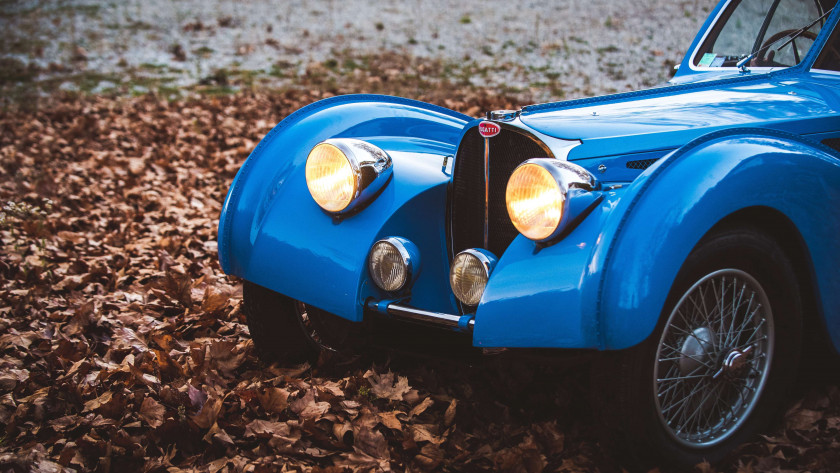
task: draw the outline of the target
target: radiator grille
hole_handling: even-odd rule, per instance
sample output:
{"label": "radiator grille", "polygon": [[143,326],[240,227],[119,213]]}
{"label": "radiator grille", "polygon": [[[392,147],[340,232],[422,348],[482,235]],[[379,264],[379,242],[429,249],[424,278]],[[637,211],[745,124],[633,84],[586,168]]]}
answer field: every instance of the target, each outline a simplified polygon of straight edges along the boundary
{"label": "radiator grille", "polygon": [[[484,248],[484,139],[475,128],[467,132],[459,147],[454,165],[450,210],[451,221],[450,225],[452,254],[471,248]],[[550,156],[537,141],[527,136],[504,128],[499,134],[489,139],[490,145],[489,161],[490,165],[489,206],[489,229],[488,250],[500,257],[518,233],[508,217],[505,202],[505,191],[508,179],[516,167],[527,159]]]}

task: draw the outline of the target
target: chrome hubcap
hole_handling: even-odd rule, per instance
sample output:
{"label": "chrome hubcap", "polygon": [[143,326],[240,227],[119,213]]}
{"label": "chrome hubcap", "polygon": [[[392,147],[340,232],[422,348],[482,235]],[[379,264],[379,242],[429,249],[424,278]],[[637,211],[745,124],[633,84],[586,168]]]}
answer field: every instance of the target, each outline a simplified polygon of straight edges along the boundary
{"label": "chrome hubcap", "polygon": [[654,373],[654,394],[660,420],[670,435],[681,444],[696,448],[707,447],[721,442],[734,433],[751,413],[766,384],[773,353],[774,327],[769,301],[764,290],[754,278],[741,270],[723,269],[707,275],[695,283],[681,298],[667,320],[658,347]]}
{"label": "chrome hubcap", "polygon": [[712,334],[710,329],[706,327],[701,327],[694,330],[685,338],[680,351],[680,373],[684,376],[694,373],[704,365],[712,362],[710,355],[713,351]]}

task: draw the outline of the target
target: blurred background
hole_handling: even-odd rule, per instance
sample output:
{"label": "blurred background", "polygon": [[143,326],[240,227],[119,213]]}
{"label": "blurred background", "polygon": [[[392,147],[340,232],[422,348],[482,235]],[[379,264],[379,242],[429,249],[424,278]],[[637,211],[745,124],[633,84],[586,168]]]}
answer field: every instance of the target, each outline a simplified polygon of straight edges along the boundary
{"label": "blurred background", "polygon": [[439,90],[442,95],[453,88],[485,88],[526,101],[544,101],[603,94],[653,86],[668,79],[715,2],[711,0],[650,0],[627,2],[604,0],[526,1],[484,0],[480,2],[328,0],[246,1],[216,0],[136,0],[114,1],[68,0],[5,0],[0,3],[0,86],[6,102],[61,91],[95,94],[138,95],[150,92],[173,99],[195,93],[226,94],[246,89],[314,88],[326,93],[376,92],[428,98],[429,91]]}
{"label": "blurred background", "polygon": [[[713,0],[446,1],[224,0],[0,0],[0,471],[371,471],[376,468],[415,471],[623,471],[599,443],[597,417],[590,409],[587,366],[560,369],[546,364],[482,364],[398,357],[374,350],[351,361],[298,367],[266,366],[257,361],[242,309],[242,282],[222,273],[217,260],[217,224],[223,201],[242,162],[276,123],[304,105],[332,95],[357,92],[383,93],[425,100],[476,116],[488,110],[651,87],[668,80],[713,5]],[[835,472],[840,461],[840,389],[836,380],[801,383],[786,415],[767,434],[743,446],[718,470],[701,463],[695,472]],[[376,389],[397,381],[409,391],[401,402]],[[316,422],[310,412],[330,410]]]}

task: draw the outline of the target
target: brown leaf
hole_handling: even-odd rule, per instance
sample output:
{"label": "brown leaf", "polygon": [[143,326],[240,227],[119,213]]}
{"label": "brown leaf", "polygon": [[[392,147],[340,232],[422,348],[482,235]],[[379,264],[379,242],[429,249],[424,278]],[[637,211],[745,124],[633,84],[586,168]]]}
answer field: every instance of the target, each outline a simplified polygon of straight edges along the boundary
{"label": "brown leaf", "polygon": [[288,391],[280,388],[272,387],[264,388],[257,391],[257,397],[263,409],[270,413],[281,413],[287,408],[288,404],[287,400],[290,394]]}
{"label": "brown leaf", "polygon": [[228,446],[233,446],[234,442],[225,430],[219,427],[218,423],[214,423],[207,433],[204,437],[204,441],[209,443],[211,439]]}
{"label": "brown leaf", "polygon": [[209,428],[214,424],[215,424],[222,406],[222,400],[213,396],[206,402],[198,413],[191,418],[199,428]]}
{"label": "brown leaf", "polygon": [[547,422],[534,426],[534,431],[541,444],[545,446],[549,455],[552,456],[558,455],[564,451],[565,445],[565,437],[564,433],[558,430],[556,421]]}
{"label": "brown leaf", "polygon": [[398,418],[397,419],[397,414],[405,414],[399,411],[394,411],[390,412],[384,413],[379,413],[378,416],[380,422],[388,428],[392,430],[402,431],[402,425]]}
{"label": "brown leaf", "polygon": [[29,377],[30,373],[29,370],[23,369],[17,369],[11,368],[0,372],[0,390],[10,391],[14,389],[17,384],[26,381]]}
{"label": "brown leaf", "polygon": [[412,408],[409,414],[409,418],[413,417],[422,413],[428,408],[432,406],[435,403],[431,397],[427,397],[419,404]]}
{"label": "brown leaf", "polygon": [[313,388],[306,392],[303,398],[296,400],[291,403],[291,407],[292,411],[299,415],[304,420],[316,420],[329,411],[330,404],[326,402],[317,402],[315,399],[315,391]]}
{"label": "brown leaf", "polygon": [[354,448],[358,451],[362,452],[376,459],[389,459],[390,457],[387,441],[383,434],[373,429],[364,427],[357,430],[354,434]]}
{"label": "brown leaf", "polygon": [[448,426],[452,425],[454,421],[456,413],[457,399],[452,399],[444,414],[444,425]]}
{"label": "brown leaf", "polygon": [[215,341],[210,344],[208,354],[210,359],[224,373],[229,374],[241,365],[246,358],[246,354],[242,347],[232,341]]}
{"label": "brown leaf", "polygon": [[414,424],[410,428],[414,442],[430,442],[439,445],[446,440],[432,433],[434,426],[430,425]]}
{"label": "brown leaf", "polygon": [[245,428],[245,437],[264,436],[270,436],[274,435],[278,436],[285,437],[290,435],[291,430],[288,424],[283,422],[275,422],[257,419],[247,424]]}
{"label": "brown leaf", "polygon": [[353,427],[351,422],[345,422],[343,423],[337,423],[333,424],[333,433],[336,438],[340,441],[346,443],[348,442],[347,437],[348,434],[353,432]]}
{"label": "brown leaf", "polygon": [[371,386],[371,392],[381,398],[397,401],[402,401],[404,395],[410,392],[411,388],[406,377],[400,376],[395,380],[395,374],[390,372],[380,375],[369,369],[364,375]]}
{"label": "brown leaf", "polygon": [[151,427],[156,428],[163,424],[165,409],[163,406],[152,398],[147,396],[143,401],[140,408],[139,416],[148,423]]}
{"label": "brown leaf", "polygon": [[821,419],[823,415],[821,412],[808,409],[800,409],[787,413],[785,421],[787,429],[798,430],[809,430],[813,429],[817,421]]}
{"label": "brown leaf", "polygon": [[205,290],[201,308],[204,311],[212,315],[219,315],[226,308],[231,296],[228,292],[223,291],[213,286],[208,286]]}
{"label": "brown leaf", "polygon": [[413,458],[426,470],[433,470],[439,467],[444,458],[444,452],[439,446],[432,443],[430,443],[423,446],[419,454]]}
{"label": "brown leaf", "polygon": [[106,391],[96,398],[89,401],[85,402],[83,412],[87,412],[95,410],[99,408],[103,405],[111,401],[114,393],[110,391]]}

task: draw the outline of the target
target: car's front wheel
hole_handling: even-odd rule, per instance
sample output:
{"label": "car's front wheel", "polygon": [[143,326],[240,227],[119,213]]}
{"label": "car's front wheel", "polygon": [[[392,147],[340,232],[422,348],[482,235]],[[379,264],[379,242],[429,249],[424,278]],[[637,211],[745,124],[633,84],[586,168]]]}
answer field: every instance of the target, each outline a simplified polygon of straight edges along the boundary
{"label": "car's front wheel", "polygon": [[641,345],[617,354],[608,363],[596,364],[596,396],[603,401],[599,407],[606,423],[607,438],[635,463],[647,466],[660,461],[685,468],[705,460],[714,463],[768,424],[780,407],[797,365],[801,338],[801,304],[795,273],[785,253],[774,240],[753,229],[741,228],[718,232],[704,239],[686,260],[670,292],[657,332]]}
{"label": "car's front wheel", "polygon": [[359,334],[358,324],[346,320],[246,280],[243,284],[243,309],[255,347],[260,358],[267,362],[290,362],[295,363],[307,361],[315,362],[323,351],[349,353],[357,347]]}

